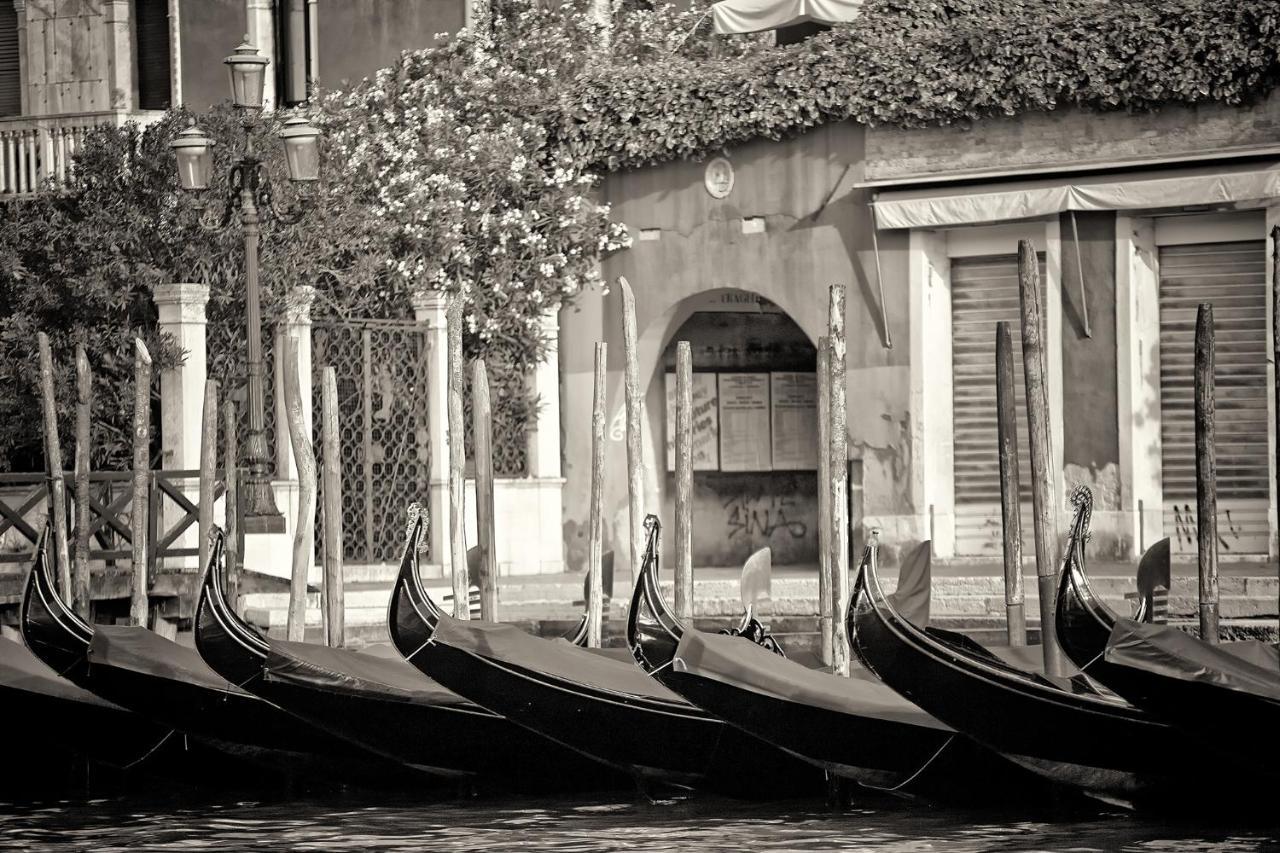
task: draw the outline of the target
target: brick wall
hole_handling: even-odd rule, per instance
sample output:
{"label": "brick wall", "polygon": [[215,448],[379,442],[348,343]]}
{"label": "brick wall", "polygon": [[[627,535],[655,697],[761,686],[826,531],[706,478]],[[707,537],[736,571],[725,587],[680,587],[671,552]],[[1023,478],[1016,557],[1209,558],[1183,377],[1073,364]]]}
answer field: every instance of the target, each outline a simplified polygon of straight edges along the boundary
{"label": "brick wall", "polygon": [[866,180],[877,181],[988,170],[1046,169],[1095,163],[1176,157],[1222,151],[1243,151],[1280,143],[1280,98],[1274,95],[1259,103],[1239,108],[1209,103],[1200,107],[1168,106],[1152,113],[1092,113],[1074,109],[989,120],[968,125],[906,130],[888,127],[870,128],[866,136]]}

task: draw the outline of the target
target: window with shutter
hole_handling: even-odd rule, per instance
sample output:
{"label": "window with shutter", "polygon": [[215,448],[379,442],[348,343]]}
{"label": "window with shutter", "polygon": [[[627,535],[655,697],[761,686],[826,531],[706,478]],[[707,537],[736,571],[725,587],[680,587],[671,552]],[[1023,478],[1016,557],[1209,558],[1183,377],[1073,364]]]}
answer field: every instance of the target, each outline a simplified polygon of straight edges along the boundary
{"label": "window with shutter", "polygon": [[168,0],[135,0],[135,42],[138,67],[138,107],[145,110],[166,110],[172,105],[170,38],[168,11]]}
{"label": "window with shutter", "polygon": [[21,73],[18,43],[18,25],[17,14],[11,2],[0,2],[0,115],[19,115],[21,111]]}

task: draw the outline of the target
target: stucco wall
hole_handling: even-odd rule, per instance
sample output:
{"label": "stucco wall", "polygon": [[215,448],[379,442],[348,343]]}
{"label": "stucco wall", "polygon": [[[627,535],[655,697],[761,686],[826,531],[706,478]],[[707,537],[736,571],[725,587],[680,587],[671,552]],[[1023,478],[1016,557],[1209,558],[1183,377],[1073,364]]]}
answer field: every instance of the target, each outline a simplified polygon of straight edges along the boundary
{"label": "stucco wall", "polygon": [[394,62],[402,51],[422,49],[436,44],[436,34],[457,32],[463,26],[464,0],[344,0],[338,3],[321,3],[318,21],[320,82],[327,87],[339,87],[346,81],[357,81]]}
{"label": "stucco wall", "polygon": [[[727,289],[746,290],[768,298],[789,314],[813,343],[826,329],[829,284],[843,281],[848,289],[847,327],[850,454],[862,460],[866,513],[881,518],[911,515],[909,434],[908,298],[904,235],[882,235],[880,250],[892,350],[885,347],[866,193],[850,187],[863,178],[863,129],[850,124],[828,126],[790,141],[754,143],[726,152],[736,171],[733,193],[723,201],[712,198],[703,187],[704,163],[682,162],[609,176],[602,192],[617,219],[629,224],[635,244],[604,261],[604,274],[611,283],[624,274],[634,287],[638,305],[642,381],[647,389],[645,451],[649,462],[646,503],[654,512],[671,504],[662,470],[663,404],[660,356],[669,339],[706,294]],[[615,287],[608,295],[588,294],[561,315],[562,407],[565,442],[566,558],[574,569],[585,559],[591,391],[591,340],[609,341],[609,444],[606,463],[606,547],[626,547],[627,512],[619,297]],[[743,233],[743,218],[763,217],[765,233]],[[659,239],[638,240],[642,228]]]}
{"label": "stucco wall", "polygon": [[988,120],[970,125],[905,130],[891,127],[876,127],[867,131],[867,179],[877,181],[969,171],[1032,169],[1063,165],[1078,167],[1093,163],[1200,155],[1212,151],[1246,150],[1263,146],[1276,147],[1280,128],[1280,97],[1274,96],[1245,108],[1211,104],[1194,107],[1171,105],[1150,113],[1088,113],[1073,109]]}
{"label": "stucco wall", "polygon": [[179,20],[181,43],[182,98],[185,105],[196,111],[207,110],[210,106],[230,99],[230,87],[225,59],[241,43],[248,28],[244,0],[181,0]]}

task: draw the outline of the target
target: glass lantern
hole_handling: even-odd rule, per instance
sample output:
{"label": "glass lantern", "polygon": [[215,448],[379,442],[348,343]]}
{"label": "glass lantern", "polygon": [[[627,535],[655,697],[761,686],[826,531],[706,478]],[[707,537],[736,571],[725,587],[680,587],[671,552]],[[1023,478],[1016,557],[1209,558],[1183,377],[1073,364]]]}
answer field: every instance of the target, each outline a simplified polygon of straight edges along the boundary
{"label": "glass lantern", "polygon": [[269,60],[259,54],[246,35],[243,43],[235,49],[234,53],[223,60],[229,71],[233,102],[236,107],[250,109],[262,109],[265,81],[265,70]]}
{"label": "glass lantern", "polygon": [[180,183],[183,190],[203,190],[208,189],[212,165],[211,147],[214,143],[200,130],[193,120],[188,127],[179,133],[169,146],[175,153]]}
{"label": "glass lantern", "polygon": [[287,164],[290,180],[294,182],[313,182],[318,180],[320,163],[318,140],[320,133],[305,117],[295,116],[285,121],[279,137],[284,143]]}

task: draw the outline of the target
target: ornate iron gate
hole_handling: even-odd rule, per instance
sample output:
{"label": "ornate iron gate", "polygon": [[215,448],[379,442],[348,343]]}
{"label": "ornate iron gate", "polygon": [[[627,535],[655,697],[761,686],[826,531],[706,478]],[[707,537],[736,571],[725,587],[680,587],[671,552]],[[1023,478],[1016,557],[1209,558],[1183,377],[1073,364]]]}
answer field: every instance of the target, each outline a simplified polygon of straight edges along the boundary
{"label": "ornate iron gate", "polygon": [[[317,457],[323,452],[320,441],[322,368],[334,366],[337,377],[341,458],[344,560],[360,564],[397,562],[403,543],[403,511],[411,500],[425,500],[430,476],[427,389],[426,383],[428,346],[424,327],[410,321],[364,321],[333,324],[316,323],[313,327],[313,414]],[[317,548],[322,526],[317,525]]]}

